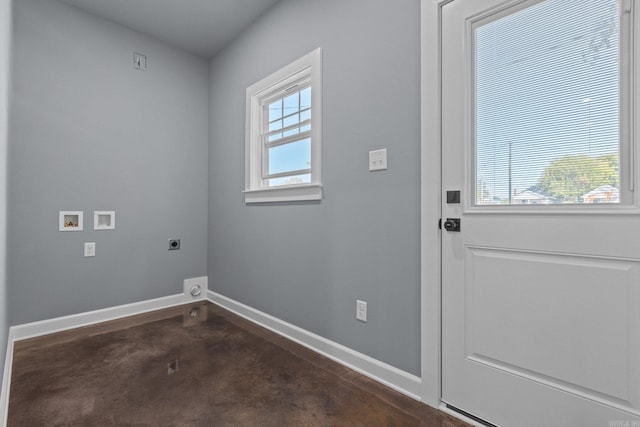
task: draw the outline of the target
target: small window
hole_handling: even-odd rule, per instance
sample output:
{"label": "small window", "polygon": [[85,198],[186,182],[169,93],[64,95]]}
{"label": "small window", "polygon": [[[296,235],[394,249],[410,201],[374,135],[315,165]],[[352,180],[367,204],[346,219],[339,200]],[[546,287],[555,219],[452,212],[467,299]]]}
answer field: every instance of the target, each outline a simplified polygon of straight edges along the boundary
{"label": "small window", "polygon": [[251,203],[315,200],[319,200],[322,196],[320,159],[321,133],[321,49],[319,48],[249,87],[247,93],[246,177],[245,190],[245,203]]}

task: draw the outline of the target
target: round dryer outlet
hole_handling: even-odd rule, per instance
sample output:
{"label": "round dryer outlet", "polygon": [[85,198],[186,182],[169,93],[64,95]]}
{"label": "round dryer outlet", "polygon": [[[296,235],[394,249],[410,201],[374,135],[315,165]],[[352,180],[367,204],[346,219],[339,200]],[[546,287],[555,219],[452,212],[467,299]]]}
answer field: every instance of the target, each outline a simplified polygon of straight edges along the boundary
{"label": "round dryer outlet", "polygon": [[190,294],[194,297],[200,296],[201,294],[201,286],[197,284],[190,287]]}

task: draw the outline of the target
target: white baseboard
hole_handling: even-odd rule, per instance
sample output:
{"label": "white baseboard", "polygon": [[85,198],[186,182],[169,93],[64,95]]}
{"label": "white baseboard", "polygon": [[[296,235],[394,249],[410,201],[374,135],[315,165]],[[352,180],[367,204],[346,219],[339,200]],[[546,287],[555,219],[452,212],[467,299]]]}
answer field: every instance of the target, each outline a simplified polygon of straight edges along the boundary
{"label": "white baseboard", "polygon": [[0,421],[6,426],[7,421],[14,342],[35,337],[85,326],[180,305],[199,300],[206,299],[257,324],[339,363],[416,400],[420,400],[421,384],[420,378],[344,346],[233,300],[208,290],[207,294],[197,299],[181,294],[109,308],[10,327],[8,336],[7,349],[0,396]]}
{"label": "white baseboard", "polygon": [[3,375],[0,403],[0,420],[5,427],[7,421],[14,342],[39,336],[81,327],[134,315],[140,314],[184,304],[195,301],[204,299],[204,297],[198,299],[182,294],[178,294],[170,296],[108,308],[51,319],[11,327],[9,331],[5,364]]}
{"label": "white baseboard", "polygon": [[421,379],[418,377],[332,341],[233,300],[209,290],[208,299],[212,302],[261,326],[335,361],[399,392],[420,402]]}
{"label": "white baseboard", "polygon": [[113,320],[125,317],[139,314],[188,303],[196,299],[187,298],[183,293],[170,296],[113,307],[82,313],[10,327],[10,334],[13,333],[13,339],[17,341],[76,328]]}

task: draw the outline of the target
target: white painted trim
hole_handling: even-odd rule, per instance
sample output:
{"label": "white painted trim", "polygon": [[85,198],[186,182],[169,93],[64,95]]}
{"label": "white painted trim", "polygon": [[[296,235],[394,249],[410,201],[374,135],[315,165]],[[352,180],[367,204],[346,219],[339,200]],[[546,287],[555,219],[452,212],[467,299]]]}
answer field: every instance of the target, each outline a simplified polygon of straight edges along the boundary
{"label": "white painted trim", "polygon": [[[289,201],[318,200],[322,198],[321,156],[322,132],[322,48],[319,47],[307,54],[248,87],[246,91],[245,156],[245,189],[244,194],[246,203],[285,202]],[[266,164],[262,137],[264,117],[262,105],[264,100],[273,96],[277,93],[281,95],[292,85],[298,84],[303,81],[307,82],[312,89],[311,108],[312,113],[311,140],[311,146],[310,185],[287,185],[271,188],[267,188],[263,178],[263,168]]]}
{"label": "white painted trim", "polygon": [[[7,200],[8,196],[7,175],[7,165],[9,114],[9,103],[12,96],[11,77],[12,72],[11,67],[13,56],[12,48],[13,44],[13,2],[9,0],[0,0],[0,159],[2,174],[0,181],[0,197],[2,201],[2,213],[0,221],[0,252],[1,256],[0,265],[1,297],[2,303],[1,314],[4,318],[2,322],[2,334],[6,333],[8,329],[6,312],[7,308],[7,240]],[[1,425],[6,426],[11,362],[12,346],[9,332],[6,339],[6,355],[2,369],[3,374],[0,392],[0,419]]]}
{"label": "white painted trim", "polygon": [[416,400],[420,400],[421,386],[421,379],[413,375],[344,346],[267,314],[209,290],[208,298],[211,302],[259,325],[328,358]]}
{"label": "white painted trim", "polygon": [[10,327],[10,336],[17,341],[58,332],[122,318],[188,303],[192,300],[183,294],[178,294],[170,296],[108,308],[41,321],[34,322]]}
{"label": "white painted trim", "polygon": [[[209,290],[206,296],[209,301],[305,347],[399,392],[409,397],[419,401],[422,387],[420,378],[380,361],[279,319]],[[6,426],[7,421],[14,342],[26,339],[135,315],[193,302],[192,297],[182,294],[171,296],[51,319],[11,327],[9,331],[0,405],[0,418]]]}
{"label": "white painted trim", "polygon": [[298,201],[322,200],[322,186],[320,185],[306,184],[308,185],[301,185],[277,187],[254,190],[247,190],[244,192],[245,196],[245,203],[285,202]]}
{"label": "white painted trim", "polygon": [[8,414],[10,386],[10,381],[12,370],[12,366],[13,344],[14,340],[12,331],[9,331],[8,337],[6,355],[2,381],[2,385],[0,393],[0,421],[2,426],[7,426]]}
{"label": "white painted trim", "polygon": [[438,227],[438,222],[441,217],[441,71],[441,9],[448,1],[422,0],[421,17],[421,256],[421,329],[422,401],[435,408],[440,407],[441,397],[441,232]]}

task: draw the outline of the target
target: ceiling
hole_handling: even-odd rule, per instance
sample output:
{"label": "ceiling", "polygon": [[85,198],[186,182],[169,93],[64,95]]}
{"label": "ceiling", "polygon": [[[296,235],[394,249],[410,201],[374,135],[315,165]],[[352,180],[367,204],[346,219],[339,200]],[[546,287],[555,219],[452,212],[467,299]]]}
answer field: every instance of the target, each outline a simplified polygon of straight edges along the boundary
{"label": "ceiling", "polygon": [[211,57],[231,41],[278,0],[62,0],[87,12],[104,18],[148,35],[175,46],[207,58]]}

